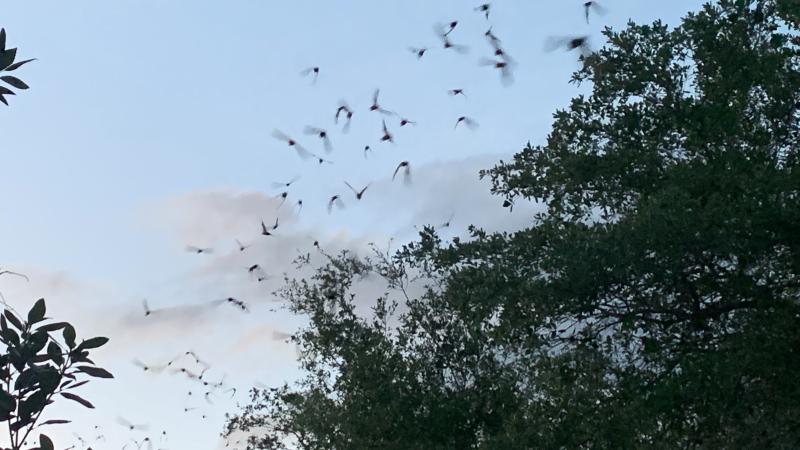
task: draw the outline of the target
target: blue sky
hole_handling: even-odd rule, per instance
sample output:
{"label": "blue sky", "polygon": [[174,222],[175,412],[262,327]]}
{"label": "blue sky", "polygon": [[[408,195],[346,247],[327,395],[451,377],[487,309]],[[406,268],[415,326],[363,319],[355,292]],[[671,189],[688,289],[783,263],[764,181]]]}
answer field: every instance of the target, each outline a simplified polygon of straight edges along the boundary
{"label": "blue sky", "polygon": [[[287,257],[313,234],[339,247],[360,246],[370,240],[409,239],[415,224],[442,222],[453,212],[455,235],[471,222],[495,229],[525,226],[525,209],[509,217],[477,179],[477,171],[520,149],[526,142],[543,143],[554,111],[583,89],[566,83],[577,65],[574,54],[544,52],[544,41],[550,36],[590,34],[597,47],[603,25],[619,29],[629,19],[644,23],[659,18],[671,25],[701,1],[606,0],[608,14],[584,23],[581,1],[495,1],[489,22],[471,9],[477,4],[460,1],[238,1],[94,0],[77,2],[17,2],[4,5],[2,23],[21,58],[39,58],[18,72],[32,88],[11,99],[11,107],[0,109],[0,189],[2,266],[31,273],[31,284],[0,279],[0,288],[13,306],[28,307],[40,293],[80,329],[110,334],[111,349],[103,353],[121,379],[86,391],[88,397],[102,397],[94,414],[77,413],[79,420],[66,436],[101,422],[112,445],[129,437],[112,422],[118,414],[137,416],[172,431],[167,448],[217,449],[223,413],[232,410],[231,401],[205,406],[209,419],[198,423],[171,412],[183,409],[181,379],[142,377],[130,363],[131,358],[160,357],[188,347],[220,357],[219,369],[245,386],[266,372],[269,383],[292,377],[293,349],[269,338],[273,329],[288,330],[299,322],[261,307],[245,318],[230,311],[200,318],[176,317],[144,324],[136,314],[143,296],[162,304],[183,305],[238,293],[266,305],[270,294],[229,270],[259,259],[275,274],[288,269]],[[260,218],[273,222],[277,209],[269,183],[302,175],[282,211],[284,243],[259,244],[248,262],[231,252],[233,238],[254,240]],[[334,165],[320,166],[299,159],[269,134],[277,128],[301,140],[310,150],[321,152],[320,143],[302,134],[304,125],[326,126],[332,134]],[[482,35],[489,23],[518,64],[513,85],[505,89],[492,69],[478,66],[477,61],[492,54]],[[387,119],[397,144],[380,143],[380,116],[368,111],[373,89],[381,88],[381,104],[419,123],[416,127],[399,129],[396,119]],[[444,51],[432,31],[433,23],[460,20],[452,39],[471,48],[466,56]],[[356,110],[350,134],[334,131],[333,115],[341,98]],[[395,166],[404,159],[412,162],[415,182],[410,186],[389,182]],[[182,251],[185,245],[213,246],[218,251],[205,260]],[[348,207],[329,216],[325,209],[327,197],[344,194]],[[357,185],[375,183],[357,205],[342,181]],[[472,116],[481,124],[477,130],[453,129],[456,117]],[[316,85],[297,74],[309,65],[322,68]],[[301,197],[306,205],[298,218],[286,206]],[[418,61],[408,47],[429,46],[431,51]],[[467,99],[447,96],[451,88],[465,88]],[[247,340],[247,358],[230,354]],[[362,150],[368,144],[375,150],[365,161]]]}

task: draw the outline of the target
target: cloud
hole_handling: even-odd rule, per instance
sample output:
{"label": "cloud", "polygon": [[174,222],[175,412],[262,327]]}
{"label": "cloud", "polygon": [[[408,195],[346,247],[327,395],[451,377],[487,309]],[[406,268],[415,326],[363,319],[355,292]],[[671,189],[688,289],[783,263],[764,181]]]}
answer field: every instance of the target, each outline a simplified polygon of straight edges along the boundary
{"label": "cloud", "polygon": [[[346,196],[346,209],[326,215],[323,196],[298,215],[289,204],[267,193],[232,189],[209,189],[172,196],[139,211],[155,233],[169,236],[174,247],[174,260],[160,262],[160,267],[174,268],[145,293],[152,314],[145,316],[141,295],[125,292],[124,287],[34,267],[8,267],[28,274],[31,282],[15,277],[0,277],[0,290],[14,307],[25,312],[39,296],[48,299],[48,315],[75,323],[80,336],[105,335],[112,338],[108,348],[99,351],[97,360],[117,375],[118,381],[88,387],[86,395],[102,404],[110,417],[123,410],[134,419],[148,416],[154,424],[186,406],[185,391],[192,385],[179,374],[147,375],[130,363],[135,357],[149,363],[163,362],[190,349],[212,364],[209,377],[225,378],[242,393],[252,384],[276,385],[296,378],[296,348],[285,340],[305,322],[282,308],[273,292],[283,285],[284,277],[300,278],[312,275],[312,267],[296,268],[294,258],[307,254],[316,265],[325,260],[313,244],[316,239],[328,255],[345,249],[359,256],[371,255],[370,242],[388,253],[417,236],[416,226],[427,224],[439,225],[453,217],[449,228],[439,230],[445,237],[466,236],[466,225],[475,224],[488,230],[512,230],[527,226],[537,205],[518,205],[512,213],[500,206],[502,200],[490,194],[487,180],[478,180],[478,171],[493,166],[499,157],[490,155],[416,166],[412,163],[413,183],[392,182],[389,175],[374,181],[361,201]],[[359,280],[353,287],[361,310],[366,314],[376,298],[385,294],[387,287],[376,275]],[[234,411],[231,401],[221,401],[215,405],[199,404],[218,427],[224,413]],[[277,216],[279,224],[272,237],[260,236],[260,220],[272,225]],[[191,254],[183,250],[186,245],[215,248],[211,254]],[[246,302],[250,313],[245,313],[223,300],[230,297]],[[255,276],[246,269],[256,263],[265,271]],[[147,405],[158,401],[163,413],[154,414]],[[124,390],[124,386],[147,386],[137,394]],[[234,239],[249,246],[241,252]],[[89,416],[78,415],[78,420],[98,420]],[[114,397],[114,402],[96,400]]]}

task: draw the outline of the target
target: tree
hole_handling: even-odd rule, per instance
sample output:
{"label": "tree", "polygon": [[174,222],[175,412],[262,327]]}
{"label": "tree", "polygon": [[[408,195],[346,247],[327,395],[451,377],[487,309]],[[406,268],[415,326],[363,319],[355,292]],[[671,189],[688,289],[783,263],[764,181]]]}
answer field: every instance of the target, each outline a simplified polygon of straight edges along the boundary
{"label": "tree", "polygon": [[[8,85],[15,88],[23,90],[28,89],[28,85],[18,78],[12,75],[2,74],[4,72],[11,72],[16,70],[22,66],[34,60],[34,59],[23,60],[15,63],[16,58],[17,48],[6,49],[6,34],[5,29],[0,28],[0,79]],[[14,91],[0,84],[0,102],[9,105],[5,95],[16,95]]]}
{"label": "tree", "polygon": [[[511,160],[483,172],[506,205],[533,200],[547,205],[530,228],[514,233],[488,233],[472,227],[470,239],[444,243],[430,227],[397,254],[359,258],[347,253],[331,256],[310,280],[289,280],[281,293],[293,311],[308,317],[309,325],[294,336],[305,375],[297,385],[252,391],[251,403],[229,418],[226,434],[242,430],[249,435],[249,448],[498,448],[797,448],[800,444],[800,386],[793,378],[800,370],[800,240],[800,3],[788,0],[720,0],[686,16],[674,30],[659,22],[605,31],[608,45],[586,58],[571,81],[591,84],[592,94],[574,98],[567,109],[556,112],[546,146],[527,146]],[[379,275],[388,287],[369,315],[358,314],[357,284]]]}
{"label": "tree", "polygon": [[7,450],[19,450],[26,448],[33,450],[54,450],[54,444],[46,434],[38,434],[38,447],[28,447],[28,439],[34,437],[33,432],[43,426],[70,423],[65,419],[39,420],[46,407],[60,397],[77,402],[88,408],[95,408],[90,402],[72,392],[90,381],[86,377],[113,378],[112,374],[96,365],[89,357],[90,351],[106,344],[109,340],[104,337],[97,337],[77,342],[75,329],[71,324],[64,322],[50,322],[46,316],[46,307],[44,299],[39,299],[24,318],[7,307],[0,316],[0,343],[5,347],[0,356],[0,421],[7,423],[10,446]]}

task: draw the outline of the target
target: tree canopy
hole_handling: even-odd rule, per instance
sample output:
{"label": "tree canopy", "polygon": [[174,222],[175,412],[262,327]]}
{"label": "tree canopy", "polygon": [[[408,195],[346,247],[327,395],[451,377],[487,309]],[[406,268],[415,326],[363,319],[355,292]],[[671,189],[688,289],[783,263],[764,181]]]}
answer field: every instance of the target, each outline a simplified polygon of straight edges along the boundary
{"label": "tree canopy", "polygon": [[[586,57],[571,81],[591,84],[591,94],[574,98],[567,109],[557,111],[545,146],[528,146],[509,160],[483,172],[504,202],[539,201],[547,207],[526,230],[492,234],[472,227],[469,239],[444,242],[431,227],[396,254],[330,255],[310,280],[289,280],[280,293],[294,312],[308,317],[309,325],[294,335],[305,376],[298,384],[251,391],[251,402],[229,418],[226,433],[246,432],[250,448],[587,448],[797,448],[800,444],[800,385],[793,378],[800,370],[800,184],[798,152],[800,108],[800,4],[790,0],[719,0],[687,15],[679,26],[629,24],[623,31],[605,30],[606,46]],[[360,282],[384,281],[386,293],[375,300],[356,296]],[[360,313],[363,304],[372,304],[371,314]]]}

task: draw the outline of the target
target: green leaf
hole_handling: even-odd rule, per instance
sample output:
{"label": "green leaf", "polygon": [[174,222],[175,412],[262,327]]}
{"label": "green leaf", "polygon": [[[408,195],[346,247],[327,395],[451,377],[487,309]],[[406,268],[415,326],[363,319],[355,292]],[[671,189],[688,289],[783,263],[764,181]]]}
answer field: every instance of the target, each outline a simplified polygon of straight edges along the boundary
{"label": "green leaf", "polygon": [[[31,324],[37,323],[45,319],[46,307],[44,298],[39,298],[31,309],[28,314],[28,322]],[[6,78],[2,77],[4,79]]]}
{"label": "green leaf", "polygon": [[66,398],[74,401],[79,403],[88,408],[93,409],[94,409],[94,406],[88,401],[77,395],[70,393],[66,392],[62,392],[61,395]]}
{"label": "green leaf", "polygon": [[[25,327],[24,326],[19,318],[18,318],[9,310],[5,310],[3,314],[8,320],[11,324],[15,326],[18,330],[23,331]],[[1,89],[0,93],[2,93]]]}
{"label": "green leaf", "polygon": [[110,373],[104,369],[95,367],[87,366],[81,366],[76,369],[87,374],[93,377],[100,378],[114,378],[114,376]]}
{"label": "green leaf", "polygon": [[98,348],[107,343],[109,339],[105,337],[96,337],[83,341],[76,349],[76,351]]}
{"label": "green leaf", "polygon": [[54,450],[54,445],[50,438],[44,434],[40,434],[39,438],[39,442],[41,450]]}
{"label": "green leaf", "polygon": [[5,68],[5,71],[9,72],[17,69],[23,65],[36,60],[36,58],[32,58],[32,59],[25,60],[14,63]]}
{"label": "green leaf", "polygon": [[23,89],[24,90],[29,88],[29,86],[21,80],[13,76],[7,75],[0,77],[0,79],[1,79],[12,86],[13,86],[19,89]]}
{"label": "green leaf", "polygon": [[75,348],[76,342],[75,344],[76,334],[75,329],[68,323],[64,328],[62,335],[66,343],[71,349]]}
{"label": "green leaf", "polygon": [[0,51],[0,70],[4,70],[14,62],[16,55],[17,48],[9,49],[4,51]]}

